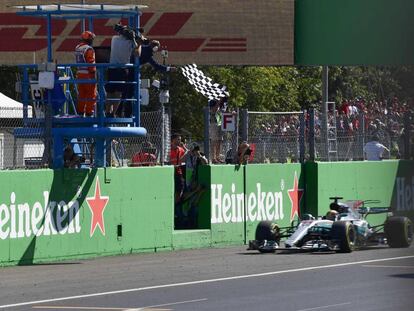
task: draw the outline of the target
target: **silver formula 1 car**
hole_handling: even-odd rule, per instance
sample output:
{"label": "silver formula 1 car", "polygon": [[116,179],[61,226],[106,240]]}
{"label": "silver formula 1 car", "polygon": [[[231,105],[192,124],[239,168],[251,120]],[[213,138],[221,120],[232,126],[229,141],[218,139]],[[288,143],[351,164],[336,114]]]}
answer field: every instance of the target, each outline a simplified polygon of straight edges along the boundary
{"label": "silver formula 1 car", "polygon": [[[413,225],[409,218],[400,216],[393,216],[389,208],[371,207],[366,206],[379,203],[379,201],[370,200],[364,201],[356,200],[341,202],[342,197],[331,197],[333,201],[330,205],[330,210],[326,216],[316,218],[309,214],[304,215],[298,224],[288,227],[280,227],[275,223],[268,221],[261,221],[256,228],[255,239],[250,241],[248,250],[257,250],[262,253],[272,253],[277,250],[292,251],[322,251],[351,252],[355,249],[371,246],[388,244],[392,248],[409,247],[413,238]],[[366,219],[369,214],[387,213],[387,218],[383,224],[371,227]]]}

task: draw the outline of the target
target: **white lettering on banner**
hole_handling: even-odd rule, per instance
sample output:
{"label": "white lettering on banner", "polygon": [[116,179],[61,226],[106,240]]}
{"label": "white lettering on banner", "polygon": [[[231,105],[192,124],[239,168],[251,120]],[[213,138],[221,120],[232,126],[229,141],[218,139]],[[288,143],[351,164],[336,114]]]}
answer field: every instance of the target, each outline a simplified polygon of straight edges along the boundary
{"label": "white lettering on banner", "polygon": [[32,234],[30,224],[30,207],[28,203],[23,203],[25,204],[18,204],[19,218],[19,224],[18,228],[19,228],[18,234],[18,238],[28,237]]}
{"label": "white lettering on banner", "polygon": [[220,223],[222,222],[221,209],[221,195],[222,185],[211,184],[211,189],[212,193],[211,198],[212,211],[211,218],[211,223]]}
{"label": "white lettering on banner", "polygon": [[67,203],[63,200],[58,203],[55,201],[49,201],[49,191],[43,191],[43,205],[39,202],[35,202],[30,210],[30,204],[26,202],[16,204],[16,195],[13,191],[10,196],[10,206],[4,203],[0,204],[0,239],[4,240],[9,238],[12,239],[34,236],[45,236],[61,234],[61,235],[79,233],[81,229],[79,211],[79,203],[77,200]]}
{"label": "white lettering on banner", "polygon": [[222,184],[211,184],[211,223],[240,223],[244,221],[245,201],[247,202],[246,211],[246,218],[251,221],[270,220],[280,220],[284,218],[283,205],[283,197],[282,192],[263,192],[261,183],[256,183],[256,192],[247,193],[245,199],[243,192],[237,193],[235,184],[231,184],[231,194],[222,192],[223,186]]}
{"label": "white lettering on banner", "polygon": [[10,212],[6,204],[1,204],[0,207],[0,239],[5,239],[8,237],[10,230],[10,228],[8,227],[4,229],[6,223],[9,221],[10,217]]}
{"label": "white lettering on banner", "polygon": [[56,202],[53,201],[48,204],[49,198],[49,192],[46,191],[43,193],[44,197],[44,223],[43,228],[44,226],[44,230],[43,234],[46,235],[51,235],[51,234],[55,235],[58,233],[55,229],[56,225],[55,225],[51,215],[55,215],[54,211],[56,206]]}
{"label": "white lettering on banner", "polygon": [[410,182],[406,183],[406,178],[404,177],[397,177],[396,181],[396,185],[397,211],[414,211],[414,176],[412,176],[411,181],[411,185]]}
{"label": "white lettering on banner", "polygon": [[66,202],[62,201],[60,201],[57,207],[57,213],[56,222],[57,230],[60,234],[64,235],[67,231],[68,230],[67,226],[64,226],[64,221],[67,216],[68,212],[67,213],[68,209]]}

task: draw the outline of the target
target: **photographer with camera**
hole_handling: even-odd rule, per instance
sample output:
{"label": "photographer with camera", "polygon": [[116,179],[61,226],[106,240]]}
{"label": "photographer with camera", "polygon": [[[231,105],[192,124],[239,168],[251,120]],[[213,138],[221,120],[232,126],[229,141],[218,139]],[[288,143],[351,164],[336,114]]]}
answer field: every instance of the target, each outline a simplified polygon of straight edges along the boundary
{"label": "photographer with camera", "polygon": [[197,181],[197,176],[198,168],[200,165],[204,165],[208,164],[208,160],[205,155],[205,154],[200,151],[200,147],[198,144],[194,144],[189,153],[187,153],[185,161],[186,165],[186,172],[191,172],[191,174],[187,174],[187,175],[192,176],[187,179],[187,188],[191,188],[194,181]]}
{"label": "photographer with camera", "polygon": [[[145,38],[142,43],[139,61],[140,61],[140,66],[148,63],[156,70],[164,73],[169,72],[173,72],[177,70],[176,67],[168,66],[157,63],[154,57],[154,53],[158,52],[160,48],[160,42],[156,40],[151,41]],[[130,84],[126,86],[122,95],[122,99],[129,99],[134,97],[134,85]],[[132,113],[132,101],[125,101],[124,100],[122,109],[125,117],[130,117]],[[134,81],[135,77],[135,68],[130,68],[128,76],[128,81]],[[164,63],[169,51],[163,50],[162,49],[161,54],[164,59]],[[133,63],[135,62],[135,58],[132,55],[130,62]],[[165,79],[159,81],[162,83],[166,81]],[[166,86],[164,84],[161,88]]]}
{"label": "photographer with camera", "polygon": [[238,147],[237,152],[234,157],[233,162],[233,164],[240,165],[244,164],[243,165],[247,164],[250,157],[252,153],[252,149],[251,149],[249,144],[245,141],[243,141]]}
{"label": "photographer with camera", "polygon": [[[141,52],[141,45],[147,40],[139,33],[137,33],[132,29],[126,26],[119,24],[115,24],[114,29],[118,34],[112,37],[111,43],[110,64],[126,64],[130,62],[130,56],[139,57]],[[118,108],[122,94],[125,90],[126,84],[115,82],[123,82],[128,81],[128,68],[113,67],[108,68],[108,80],[109,82],[105,87],[107,94],[107,98],[112,100],[107,102],[105,111],[107,116],[112,117],[114,116]],[[116,101],[113,99],[119,99]]]}
{"label": "photographer with camera", "polygon": [[154,59],[154,54],[160,51],[160,42],[156,40],[152,40],[147,44],[143,44],[141,48],[141,54],[139,59],[140,61],[140,65],[149,64],[157,71],[164,72],[173,72],[177,71],[177,67],[168,66],[160,64]]}

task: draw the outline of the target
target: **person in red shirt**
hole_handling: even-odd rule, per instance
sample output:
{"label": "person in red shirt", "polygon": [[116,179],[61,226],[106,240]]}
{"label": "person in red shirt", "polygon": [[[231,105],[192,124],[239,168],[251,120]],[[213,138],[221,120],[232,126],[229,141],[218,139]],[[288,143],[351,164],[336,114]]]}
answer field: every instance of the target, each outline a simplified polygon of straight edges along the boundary
{"label": "person in red shirt", "polygon": [[347,100],[344,100],[342,103],[342,104],[339,109],[339,112],[342,114],[349,115],[350,111],[349,108],[349,104]]}
{"label": "person in red shirt", "polygon": [[185,185],[185,180],[183,166],[183,161],[185,157],[188,152],[188,150],[185,146],[181,141],[181,136],[177,134],[173,134],[171,138],[170,162],[171,165],[174,165],[175,169],[175,204],[179,203],[183,194]]}
{"label": "person in red shirt", "polygon": [[157,161],[157,158],[155,154],[156,153],[156,149],[151,142],[144,142],[142,145],[141,151],[140,151],[133,156],[131,160],[131,166],[152,166],[156,165]]}
{"label": "person in red shirt", "polygon": [[[79,115],[92,116],[94,112],[96,103],[97,93],[96,83],[87,84],[81,83],[78,86],[78,96],[77,111]],[[75,50],[76,62],[81,63],[95,64],[95,52],[92,46],[95,34],[89,31],[84,31],[81,35],[81,42],[76,46]],[[86,66],[84,67],[78,67],[76,78],[79,79],[95,79],[96,67],[92,66]]]}

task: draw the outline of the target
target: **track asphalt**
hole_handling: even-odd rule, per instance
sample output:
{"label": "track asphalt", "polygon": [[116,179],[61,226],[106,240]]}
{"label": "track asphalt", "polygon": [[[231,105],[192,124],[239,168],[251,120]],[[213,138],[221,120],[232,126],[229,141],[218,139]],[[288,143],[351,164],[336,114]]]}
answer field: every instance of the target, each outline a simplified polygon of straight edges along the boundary
{"label": "track asphalt", "polygon": [[264,310],[302,311],[321,310],[414,310],[414,245],[406,249],[393,249],[381,247],[358,251],[348,254],[310,254],[263,254],[247,251],[245,246],[131,255],[39,265],[0,268],[0,310],[42,310],[119,310],[123,311],[152,310]]}

